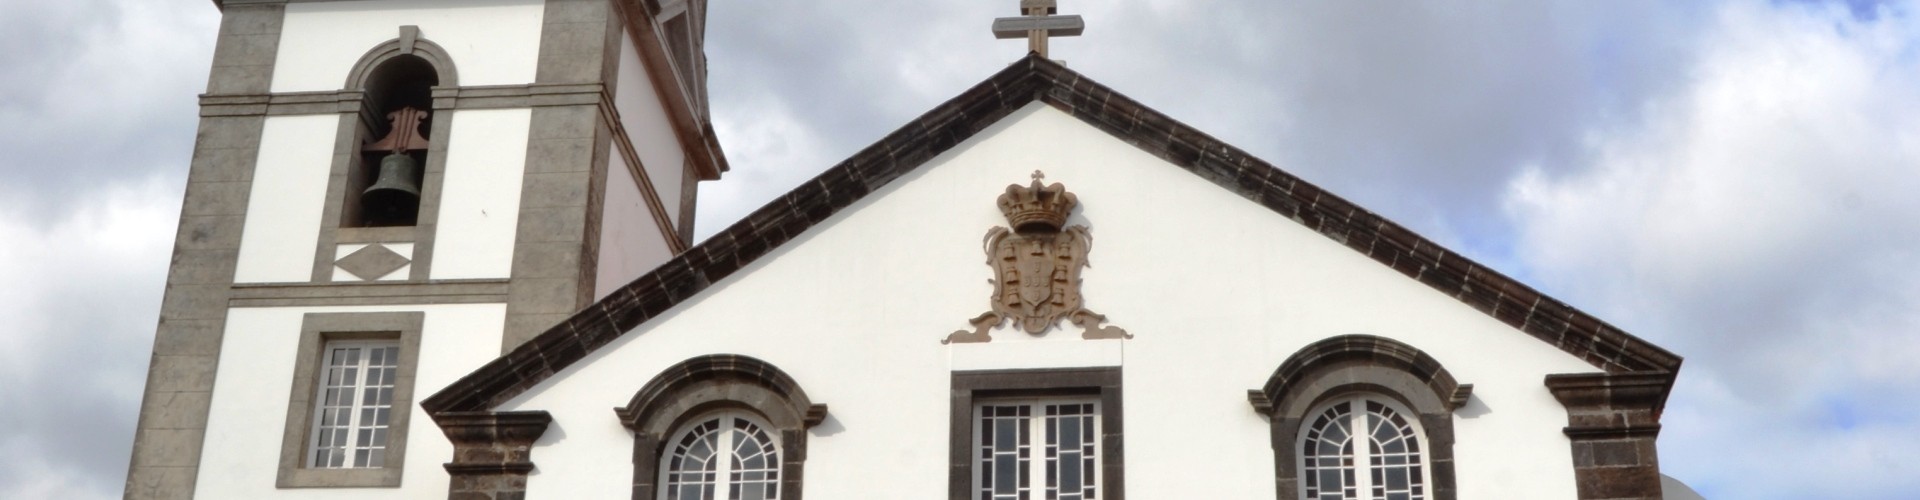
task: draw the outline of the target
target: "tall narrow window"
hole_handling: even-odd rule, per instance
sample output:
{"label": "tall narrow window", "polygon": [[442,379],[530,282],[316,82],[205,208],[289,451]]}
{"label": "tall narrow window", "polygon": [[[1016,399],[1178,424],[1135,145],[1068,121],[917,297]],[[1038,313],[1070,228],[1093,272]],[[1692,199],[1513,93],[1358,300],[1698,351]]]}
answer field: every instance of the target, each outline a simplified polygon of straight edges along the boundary
{"label": "tall narrow window", "polygon": [[1427,500],[1429,482],[1423,459],[1421,432],[1413,421],[1406,418],[1394,405],[1372,398],[1354,397],[1339,400],[1327,406],[1304,425],[1299,445],[1302,474],[1303,498],[1311,500]]}
{"label": "tall narrow window", "polygon": [[399,364],[399,347],[396,341],[339,341],[327,343],[314,419],[313,439],[308,466],[314,468],[385,468],[395,385]]}
{"label": "tall narrow window", "polygon": [[780,497],[780,449],[776,439],[763,425],[741,412],[733,411],[695,419],[671,441],[662,460],[660,484],[664,485],[659,498],[666,500],[776,500]]}
{"label": "tall narrow window", "polygon": [[366,96],[362,116],[362,135],[358,166],[349,172],[341,223],[343,227],[412,226],[418,223],[420,197],[428,151],[429,121],[432,107],[431,88],[439,83],[438,73],[431,63],[415,55],[398,55],[379,64],[365,83]]}
{"label": "tall narrow window", "polygon": [[1100,496],[1099,404],[1096,400],[1008,400],[992,401],[978,405],[975,411],[975,465],[974,498],[978,500],[1098,500]]}

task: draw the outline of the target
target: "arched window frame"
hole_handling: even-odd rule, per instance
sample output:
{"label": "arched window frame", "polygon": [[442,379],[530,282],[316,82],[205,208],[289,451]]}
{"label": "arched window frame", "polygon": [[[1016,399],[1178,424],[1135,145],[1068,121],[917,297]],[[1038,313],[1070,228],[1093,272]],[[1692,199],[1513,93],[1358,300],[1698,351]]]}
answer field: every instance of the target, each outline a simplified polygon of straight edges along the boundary
{"label": "arched window frame", "polygon": [[708,416],[730,411],[742,412],[764,424],[780,446],[779,484],[781,500],[800,500],[808,429],[824,421],[827,411],[826,405],[813,403],[793,379],[773,365],[748,356],[727,354],[697,357],[669,367],[646,384],[625,407],[615,409],[619,419],[634,435],[634,476],[633,499],[654,500],[662,497],[662,461],[676,436],[690,425]]}
{"label": "arched window frame", "polygon": [[371,137],[387,120],[368,98],[366,88],[383,64],[401,57],[415,57],[434,67],[437,83],[428,91],[437,97],[445,89],[458,89],[458,71],[447,51],[421,35],[416,26],[401,26],[399,36],[371,48],[352,66],[345,78],[338,99],[341,113],[323,212],[319,225],[312,279],[317,282],[332,282],[337,261],[347,256],[338,253],[341,244],[409,243],[413,245],[406,281],[428,280],[432,260],[437,216],[446,164],[446,153],[451,132],[451,100],[434,98],[427,129],[428,147],[422,175],[418,210],[414,226],[343,227],[353,175],[369,168],[361,151],[363,145],[380,137]]}
{"label": "arched window frame", "polygon": [[1471,395],[1471,385],[1459,383],[1437,360],[1416,348],[1388,338],[1368,335],[1341,335],[1310,344],[1286,359],[1261,389],[1249,391],[1249,399],[1256,410],[1270,419],[1275,460],[1277,498],[1284,500],[1301,498],[1303,492],[1300,460],[1299,438],[1315,411],[1340,399],[1363,395],[1393,402],[1401,407],[1424,433],[1426,471],[1431,492],[1429,500],[1457,500],[1457,484],[1454,474],[1452,412],[1464,405]]}

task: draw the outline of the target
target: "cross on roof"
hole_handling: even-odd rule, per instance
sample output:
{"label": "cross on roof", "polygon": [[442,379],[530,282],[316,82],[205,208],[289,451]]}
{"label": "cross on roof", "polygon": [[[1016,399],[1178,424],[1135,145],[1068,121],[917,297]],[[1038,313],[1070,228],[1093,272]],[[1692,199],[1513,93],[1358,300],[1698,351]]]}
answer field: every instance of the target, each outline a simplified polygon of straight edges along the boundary
{"label": "cross on roof", "polygon": [[1079,15],[1054,15],[1057,11],[1056,0],[1021,0],[1021,17],[996,18],[991,29],[997,38],[1004,39],[1025,37],[1029,39],[1029,49],[1043,57],[1048,57],[1047,43],[1049,36],[1079,36],[1084,28],[1084,22]]}

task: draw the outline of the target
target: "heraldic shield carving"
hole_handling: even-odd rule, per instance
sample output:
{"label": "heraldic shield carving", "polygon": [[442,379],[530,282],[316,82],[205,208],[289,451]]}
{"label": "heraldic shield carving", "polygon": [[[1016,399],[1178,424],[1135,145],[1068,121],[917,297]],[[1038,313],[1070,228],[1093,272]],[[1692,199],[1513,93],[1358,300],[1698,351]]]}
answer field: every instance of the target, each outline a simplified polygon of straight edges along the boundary
{"label": "heraldic shield carving", "polygon": [[1084,329],[1083,339],[1132,338],[1130,334],[1115,326],[1101,326],[1106,317],[1082,307],[1080,271],[1089,266],[1088,255],[1093,241],[1087,228],[1079,225],[1063,227],[1077,203],[1077,197],[1059,183],[1042,186],[1043,172],[1036,171],[1029,186],[1009,185],[997,204],[1011,227],[995,227],[989,230],[984,241],[987,263],[995,272],[991,310],[969,321],[974,329],[954,331],[942,343],[977,343],[990,341],[990,330],[1010,320],[1029,334],[1042,335],[1064,318]]}

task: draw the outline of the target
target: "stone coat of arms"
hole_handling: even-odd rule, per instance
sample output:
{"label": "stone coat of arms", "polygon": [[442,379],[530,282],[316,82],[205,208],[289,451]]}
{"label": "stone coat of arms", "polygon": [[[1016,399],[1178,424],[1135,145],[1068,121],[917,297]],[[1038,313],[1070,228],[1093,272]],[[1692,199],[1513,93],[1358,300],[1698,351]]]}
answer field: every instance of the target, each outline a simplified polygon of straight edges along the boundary
{"label": "stone coat of arms", "polygon": [[1043,186],[1040,182],[1044,175],[1036,171],[1030,186],[1010,185],[998,199],[998,206],[1012,227],[993,227],[983,240],[987,263],[994,271],[991,310],[969,321],[974,329],[954,331],[942,343],[974,343],[991,341],[988,331],[1010,320],[1029,334],[1042,335],[1064,318],[1083,329],[1085,339],[1132,338],[1130,334],[1115,326],[1100,326],[1106,318],[1082,306],[1080,271],[1089,265],[1088,257],[1093,239],[1085,226],[1062,227],[1077,204],[1077,197],[1059,183]]}

